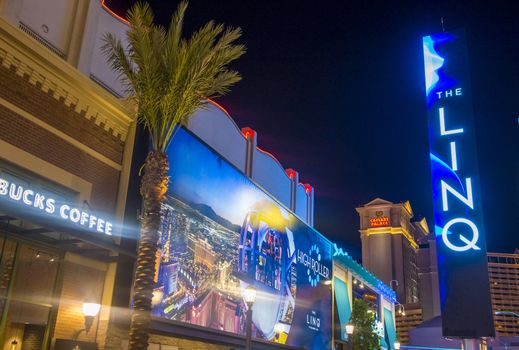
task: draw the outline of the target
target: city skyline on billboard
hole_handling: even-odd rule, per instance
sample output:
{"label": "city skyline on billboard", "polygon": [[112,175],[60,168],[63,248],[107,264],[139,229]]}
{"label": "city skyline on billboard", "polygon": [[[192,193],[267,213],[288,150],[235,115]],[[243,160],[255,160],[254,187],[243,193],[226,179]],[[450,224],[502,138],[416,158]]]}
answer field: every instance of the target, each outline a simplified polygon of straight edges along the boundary
{"label": "city skyline on billboard", "polygon": [[468,64],[468,56],[465,44],[465,34],[463,30],[458,30],[423,37],[423,45],[430,152],[430,156],[434,217],[434,230],[437,247],[438,270],[443,328],[443,335],[467,338],[494,336],[493,319],[490,297],[486,252],[485,232],[479,176]]}
{"label": "city skyline on billboard", "polygon": [[254,285],[259,292],[253,307],[253,336],[259,339],[287,344],[312,350],[331,349],[331,302],[332,246],[329,241],[276,201],[214,151],[185,129],[180,129],[167,152],[170,159],[170,180],[167,198],[163,207],[152,315],[241,335],[245,335],[246,307],[242,297],[243,290],[249,285]]}

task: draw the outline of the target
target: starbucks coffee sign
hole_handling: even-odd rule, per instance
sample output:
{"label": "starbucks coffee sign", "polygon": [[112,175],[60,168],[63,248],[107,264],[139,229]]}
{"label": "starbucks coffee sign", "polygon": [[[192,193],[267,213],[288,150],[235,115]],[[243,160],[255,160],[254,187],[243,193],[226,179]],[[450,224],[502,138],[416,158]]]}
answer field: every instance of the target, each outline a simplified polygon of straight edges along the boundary
{"label": "starbucks coffee sign", "polygon": [[84,230],[106,235],[112,235],[113,225],[111,221],[104,217],[99,216],[76,206],[71,203],[66,203],[59,199],[49,195],[41,191],[24,186],[8,179],[0,177],[0,203],[17,205],[29,210],[28,214],[35,215],[40,215],[50,219],[51,218],[76,226]]}

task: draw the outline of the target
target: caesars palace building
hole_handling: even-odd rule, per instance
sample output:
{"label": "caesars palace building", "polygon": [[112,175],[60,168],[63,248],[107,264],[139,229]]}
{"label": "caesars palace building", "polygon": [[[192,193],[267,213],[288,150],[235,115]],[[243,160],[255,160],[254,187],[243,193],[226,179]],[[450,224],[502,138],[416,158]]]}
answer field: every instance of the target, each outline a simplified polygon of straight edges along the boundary
{"label": "caesars palace building", "polygon": [[[122,89],[100,51],[103,33],[111,32],[123,38],[128,25],[99,0],[0,0],[0,345],[2,350],[75,349],[123,349],[127,347],[132,279],[138,239],[140,200],[138,196],[139,172],[147,146],[145,136],[131,119],[131,107],[122,100]],[[395,340],[394,313],[396,293],[313,228],[313,187],[299,182],[298,172],[284,168],[273,156],[257,147],[257,134],[250,128],[239,129],[226,110],[209,100],[208,107],[192,116],[187,126],[180,129],[167,152],[171,160],[170,183],[163,211],[156,261],[155,287],[153,292],[150,349],[242,349],[245,331],[245,306],[240,292],[251,284],[259,291],[252,314],[254,349],[341,349],[347,342],[346,325],[349,321],[354,298],[365,300],[376,318],[382,348],[393,349]]]}

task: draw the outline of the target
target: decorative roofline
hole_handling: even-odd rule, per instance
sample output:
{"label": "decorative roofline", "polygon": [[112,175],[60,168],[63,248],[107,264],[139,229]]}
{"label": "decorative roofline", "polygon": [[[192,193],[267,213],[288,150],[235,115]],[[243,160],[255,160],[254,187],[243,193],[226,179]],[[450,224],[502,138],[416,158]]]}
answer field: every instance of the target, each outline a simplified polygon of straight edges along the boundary
{"label": "decorative roofline", "polygon": [[63,99],[63,103],[68,106],[74,106],[76,113],[84,113],[85,118],[93,121],[97,125],[103,125],[104,129],[124,141],[128,133],[130,125],[133,121],[130,104],[117,99],[107,91],[90,80],[81,72],[51,52],[45,47],[25,33],[13,26],[0,16],[0,56],[3,65],[7,68],[14,69],[20,77],[26,76],[31,84],[38,86],[45,92],[52,91],[54,99]]}

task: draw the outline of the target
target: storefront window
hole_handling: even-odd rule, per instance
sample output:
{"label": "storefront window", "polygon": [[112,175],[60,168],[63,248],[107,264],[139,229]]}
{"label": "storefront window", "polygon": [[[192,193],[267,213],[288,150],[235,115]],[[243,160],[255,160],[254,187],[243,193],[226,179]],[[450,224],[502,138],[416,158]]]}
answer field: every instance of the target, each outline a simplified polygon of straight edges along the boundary
{"label": "storefront window", "polygon": [[14,265],[15,257],[15,253],[17,244],[13,241],[2,237],[0,240],[0,279],[0,318],[4,313],[9,287]]}
{"label": "storefront window", "polygon": [[[41,349],[44,344],[53,302],[53,295],[58,267],[58,256],[54,253],[27,245],[21,245],[18,251],[13,273],[10,278],[11,282],[10,291],[4,301],[4,310],[2,323],[4,334],[3,350],[34,350]],[[1,280],[2,284],[9,285],[8,281]]]}

